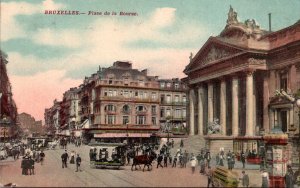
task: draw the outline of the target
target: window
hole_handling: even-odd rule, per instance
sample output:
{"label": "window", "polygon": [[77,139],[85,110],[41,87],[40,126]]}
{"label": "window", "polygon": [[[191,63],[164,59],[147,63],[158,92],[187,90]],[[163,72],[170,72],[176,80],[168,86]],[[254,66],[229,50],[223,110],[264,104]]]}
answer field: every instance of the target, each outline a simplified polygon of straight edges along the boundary
{"label": "window", "polygon": [[125,90],[124,93],[124,97],[127,98],[129,97],[129,92]]}
{"label": "window", "polygon": [[152,124],[155,125],[156,125],[156,117],[152,117]]}
{"label": "window", "polygon": [[117,96],[117,91],[115,89],[113,92],[113,96]]}
{"label": "window", "polygon": [[161,108],[160,112],[160,116],[163,117],[165,117],[164,108]]}
{"label": "window", "polygon": [[283,91],[287,91],[287,80],[288,82],[287,77],[287,73],[285,72],[281,73],[280,74],[280,89],[285,90]]}
{"label": "window", "polygon": [[147,99],[147,95],[148,96],[146,91],[145,93],[144,91],[144,99]]}
{"label": "window", "polygon": [[108,96],[111,97],[113,96],[113,91],[111,90],[108,91]]}
{"label": "window", "polygon": [[181,110],[180,109],[176,109],[175,112],[175,117],[177,118],[181,118]]}
{"label": "window", "polygon": [[156,98],[156,93],[152,93],[151,96],[152,100],[155,100]]}
{"label": "window", "polygon": [[112,85],[113,81],[111,80],[109,80],[109,85]]}
{"label": "window", "polygon": [[136,107],[136,111],[138,112],[142,112],[146,110],[144,106],[140,105]]}
{"label": "window", "polygon": [[179,89],[179,84],[177,83],[175,83],[174,87],[176,88],[174,89]]}
{"label": "window", "polygon": [[161,103],[162,103],[166,102],[164,100],[164,95],[161,95]]}
{"label": "window", "polygon": [[171,103],[171,96],[169,95],[166,96],[166,101],[167,103]]}
{"label": "window", "polygon": [[154,104],[152,107],[151,105],[151,110],[152,114],[156,114],[156,106]]}
{"label": "window", "polygon": [[104,96],[107,96],[108,95],[107,91],[104,91]]}
{"label": "window", "polygon": [[136,90],[135,94],[136,98],[138,96],[138,92]]}
{"label": "window", "polygon": [[178,103],[179,101],[179,95],[175,95],[175,102]]}
{"label": "window", "polygon": [[129,113],[130,111],[130,109],[128,105],[124,105],[123,108],[123,113]]}
{"label": "window", "polygon": [[106,124],[115,124],[116,122],[116,116],[114,115],[107,115],[106,114],[105,119]]}
{"label": "window", "polygon": [[143,97],[143,92],[139,92],[139,99],[142,99]]}
{"label": "window", "polygon": [[171,116],[171,110],[169,108],[166,110],[166,114],[167,118],[169,116]]}
{"label": "window", "polygon": [[111,111],[115,112],[116,111],[116,107],[113,105],[109,105],[105,106],[105,111]]}
{"label": "window", "polygon": [[182,112],[183,119],[184,118],[186,117],[186,109],[183,109]]}
{"label": "window", "polygon": [[186,96],[183,96],[182,98],[182,102],[185,103],[186,103]]}
{"label": "window", "polygon": [[139,80],[138,83],[139,86],[144,86],[144,81],[143,80]]}
{"label": "window", "polygon": [[171,87],[171,83],[167,83],[167,88],[170,88]]}
{"label": "window", "polygon": [[146,116],[137,116],[136,119],[136,124],[141,125],[145,124],[146,120]]}
{"label": "window", "polygon": [[164,88],[165,87],[165,83],[163,82],[161,82],[160,85],[161,88]]}
{"label": "window", "polygon": [[123,123],[125,126],[128,122],[129,124],[129,116],[123,116]]}

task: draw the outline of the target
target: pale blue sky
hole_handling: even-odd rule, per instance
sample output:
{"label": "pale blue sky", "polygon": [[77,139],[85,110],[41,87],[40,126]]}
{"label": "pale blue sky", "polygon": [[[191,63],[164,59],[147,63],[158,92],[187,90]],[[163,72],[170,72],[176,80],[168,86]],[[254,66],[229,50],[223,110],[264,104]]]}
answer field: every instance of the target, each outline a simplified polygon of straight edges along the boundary
{"label": "pale blue sky", "polygon": [[[239,21],[243,22],[247,19],[255,19],[261,28],[268,29],[268,13],[272,13],[272,27],[275,31],[291,25],[300,19],[300,0],[174,0],[46,0],[42,1],[34,0],[1,0],[1,49],[5,51],[9,57],[8,69],[19,107],[22,111],[32,101],[22,100],[31,91],[38,93],[42,90],[48,91],[42,103],[49,106],[55,98],[60,98],[63,92],[69,88],[77,86],[81,83],[84,77],[96,72],[99,66],[106,67],[118,60],[130,60],[135,68],[141,69],[148,68],[151,75],[156,75],[162,78],[183,77],[184,67],[188,64],[190,52],[196,53],[211,35],[216,36],[223,30],[226,24],[228,10],[230,5],[238,14]],[[126,16],[93,16],[83,15],[77,16],[45,15],[44,10],[77,10],[81,12],[96,11],[135,12],[139,15],[134,17]],[[32,107],[41,111],[32,113],[37,117],[42,118],[43,106]],[[31,82],[30,86],[22,87],[24,81]]]}

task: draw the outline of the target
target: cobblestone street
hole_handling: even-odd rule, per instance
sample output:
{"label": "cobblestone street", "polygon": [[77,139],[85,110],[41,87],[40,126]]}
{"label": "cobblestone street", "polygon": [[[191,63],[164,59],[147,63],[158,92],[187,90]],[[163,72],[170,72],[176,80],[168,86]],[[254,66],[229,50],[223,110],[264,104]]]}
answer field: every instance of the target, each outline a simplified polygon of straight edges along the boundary
{"label": "cobblestone street", "polygon": [[108,169],[91,169],[89,166],[89,155],[88,157],[89,146],[84,146],[76,149],[74,146],[69,146],[68,151],[74,150],[80,154],[83,160],[82,165],[82,172],[75,172],[75,165],[70,163],[67,169],[62,169],[60,156],[63,152],[63,149],[49,150],[45,151],[46,156],[44,165],[42,167],[40,163],[35,163],[35,175],[29,176],[21,175],[21,170],[20,166],[21,160],[14,161],[9,158],[8,160],[0,162],[0,182],[3,184],[11,182],[15,183],[19,186],[58,186],[79,187],[88,186],[111,187],[115,186],[122,187],[139,187],[143,186],[150,187],[175,186],[180,187],[195,186],[199,187],[207,185],[207,177],[199,174],[199,173],[192,174],[191,168],[188,165],[187,168],[172,168],[170,167],[157,169],[154,162],[152,171],[147,171],[143,172],[142,170],[135,171],[131,171],[131,166],[126,166],[122,169],[118,170]]}

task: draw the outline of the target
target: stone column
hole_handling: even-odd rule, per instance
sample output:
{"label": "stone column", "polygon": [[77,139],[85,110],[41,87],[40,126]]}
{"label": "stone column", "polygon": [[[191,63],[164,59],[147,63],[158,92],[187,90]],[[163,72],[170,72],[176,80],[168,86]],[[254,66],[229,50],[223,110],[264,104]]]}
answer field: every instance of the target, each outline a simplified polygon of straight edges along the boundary
{"label": "stone column", "polygon": [[224,79],[221,80],[220,91],[220,123],[222,131],[222,135],[226,135],[226,80]]}
{"label": "stone column", "polygon": [[189,92],[189,105],[190,111],[189,116],[190,114],[190,120],[189,124],[191,125],[189,125],[190,131],[190,135],[194,135],[195,134],[194,125],[194,101],[193,96],[194,98],[194,92],[192,88]]}
{"label": "stone column", "polygon": [[263,99],[264,97],[263,102],[263,127],[265,131],[265,132],[269,132],[270,130],[270,126],[271,126],[270,122],[270,118],[271,118],[269,114],[269,100],[270,96],[269,91],[269,80],[267,75],[265,75],[263,81]]}
{"label": "stone column", "polygon": [[269,122],[270,120],[269,125],[270,125],[269,130],[270,132],[275,126],[275,115],[273,109],[270,108],[269,111]]}
{"label": "stone column", "polygon": [[214,83],[210,82],[208,84],[208,123],[214,122],[213,121],[213,110],[214,112],[213,107],[213,84]]}
{"label": "stone column", "polygon": [[204,99],[204,89],[202,85],[200,85],[198,89],[198,134],[202,136],[203,136],[203,113],[204,105],[203,107]]}
{"label": "stone column", "polygon": [[236,76],[232,78],[232,135],[234,136],[238,136],[239,131],[238,122],[238,110],[239,112],[238,105],[238,79]]}
{"label": "stone column", "polygon": [[249,136],[253,136],[254,134],[254,108],[253,87],[253,72],[249,72],[247,73],[246,84],[246,135]]}
{"label": "stone column", "polygon": [[288,82],[289,82],[288,87],[289,88],[291,89],[292,93],[295,93],[297,89],[297,74],[295,65],[291,65],[289,71],[289,75],[288,73],[289,77]]}
{"label": "stone column", "polygon": [[270,70],[269,85],[269,97],[273,97],[275,95],[276,85],[276,75],[275,70]]}

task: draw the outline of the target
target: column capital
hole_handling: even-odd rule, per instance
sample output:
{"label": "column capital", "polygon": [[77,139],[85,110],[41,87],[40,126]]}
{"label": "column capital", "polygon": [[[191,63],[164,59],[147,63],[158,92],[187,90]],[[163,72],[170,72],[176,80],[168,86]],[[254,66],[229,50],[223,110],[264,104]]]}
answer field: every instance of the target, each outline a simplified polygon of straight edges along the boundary
{"label": "column capital", "polygon": [[253,76],[253,74],[254,74],[256,70],[250,69],[246,70],[244,72],[246,76]]}

